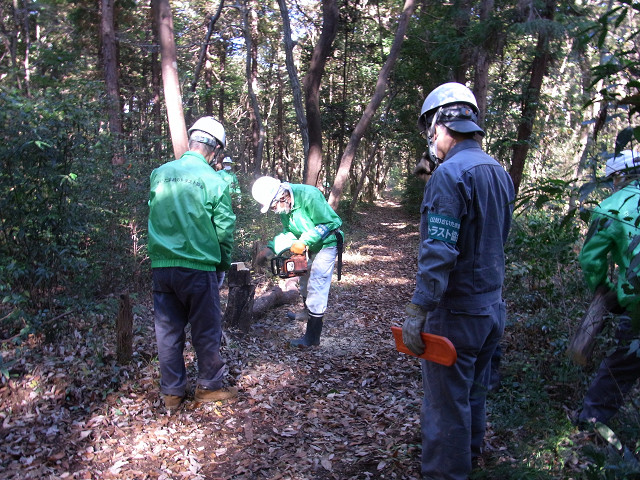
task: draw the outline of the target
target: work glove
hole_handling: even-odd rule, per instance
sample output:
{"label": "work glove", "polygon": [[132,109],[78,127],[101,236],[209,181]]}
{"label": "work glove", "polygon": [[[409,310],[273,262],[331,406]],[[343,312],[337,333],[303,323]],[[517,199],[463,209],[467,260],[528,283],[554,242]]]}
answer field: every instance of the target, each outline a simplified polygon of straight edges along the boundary
{"label": "work glove", "polygon": [[408,303],[406,309],[407,316],[404,322],[402,330],[402,337],[404,344],[415,354],[419,356],[425,352],[425,346],[421,336],[427,316],[427,312],[417,305],[412,303]]}
{"label": "work glove", "polygon": [[271,261],[275,256],[275,254],[271,248],[265,247],[256,255],[255,262],[256,267],[263,267],[271,262]]}
{"label": "work glove", "polygon": [[306,244],[299,240],[295,240],[297,241],[294,241],[290,248],[290,251],[294,254],[302,254],[304,253],[306,248]]}

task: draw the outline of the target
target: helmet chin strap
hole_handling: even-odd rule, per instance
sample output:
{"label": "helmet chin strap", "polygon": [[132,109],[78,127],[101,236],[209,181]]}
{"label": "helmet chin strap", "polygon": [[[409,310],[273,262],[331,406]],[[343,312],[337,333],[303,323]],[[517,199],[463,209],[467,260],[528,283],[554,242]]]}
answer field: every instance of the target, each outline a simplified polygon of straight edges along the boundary
{"label": "helmet chin strap", "polygon": [[433,164],[432,173],[443,160],[438,157],[437,138],[434,142],[433,137],[435,134],[435,129],[437,121],[439,118],[442,108],[441,106],[434,115],[430,126],[429,127],[427,136],[428,150],[430,159]]}

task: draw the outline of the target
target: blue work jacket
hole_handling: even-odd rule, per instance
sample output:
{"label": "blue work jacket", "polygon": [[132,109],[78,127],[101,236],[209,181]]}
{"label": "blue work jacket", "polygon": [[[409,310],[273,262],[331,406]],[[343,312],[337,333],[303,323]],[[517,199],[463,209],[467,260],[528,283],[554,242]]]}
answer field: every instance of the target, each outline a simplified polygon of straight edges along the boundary
{"label": "blue work jacket", "polygon": [[435,171],[426,185],[421,206],[421,240],[416,287],[412,301],[427,311],[433,311],[439,306],[464,309],[485,307],[501,300],[505,266],[504,247],[511,224],[514,195],[514,188],[510,177],[502,166],[482,150],[476,141],[469,139],[456,144],[448,153],[444,161]]}

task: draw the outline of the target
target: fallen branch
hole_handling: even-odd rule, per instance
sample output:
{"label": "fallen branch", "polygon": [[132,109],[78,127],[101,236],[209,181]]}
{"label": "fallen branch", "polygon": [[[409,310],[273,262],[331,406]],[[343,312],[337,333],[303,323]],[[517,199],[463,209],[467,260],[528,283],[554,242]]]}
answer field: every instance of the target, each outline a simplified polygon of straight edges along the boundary
{"label": "fallen branch", "polygon": [[618,306],[616,292],[604,288],[597,290],[575,333],[567,350],[569,357],[578,365],[586,366],[591,357],[597,336],[603,328],[605,317],[607,313]]}
{"label": "fallen branch", "polygon": [[[76,311],[72,309],[57,316],[45,321],[40,324],[40,327],[45,326]],[[6,339],[1,339],[0,343],[7,343],[21,336],[23,334],[19,333],[15,335]]]}

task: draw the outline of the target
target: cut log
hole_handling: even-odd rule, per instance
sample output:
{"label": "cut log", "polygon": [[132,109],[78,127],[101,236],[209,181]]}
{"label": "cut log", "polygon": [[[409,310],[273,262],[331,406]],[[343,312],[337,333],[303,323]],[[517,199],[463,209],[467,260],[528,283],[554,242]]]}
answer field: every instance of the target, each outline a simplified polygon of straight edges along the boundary
{"label": "cut log", "polygon": [[298,282],[298,277],[294,277],[282,281],[267,294],[255,299],[253,307],[253,316],[258,317],[263,316],[269,309],[286,304],[292,304],[297,302],[299,297]]}
{"label": "cut log", "polygon": [[223,325],[225,325],[237,328],[243,332],[248,332],[252,324],[255,287],[251,281],[251,272],[242,261],[231,265],[227,278],[229,290],[226,310],[223,317]]}
{"label": "cut log", "polygon": [[583,366],[587,365],[591,357],[597,336],[603,328],[606,314],[618,306],[616,294],[615,292],[605,288],[599,288],[595,293],[593,298],[574,335],[567,350],[569,357],[577,364]]}

